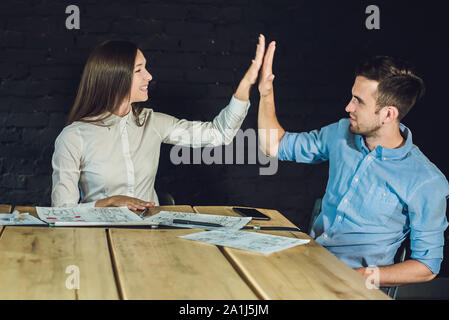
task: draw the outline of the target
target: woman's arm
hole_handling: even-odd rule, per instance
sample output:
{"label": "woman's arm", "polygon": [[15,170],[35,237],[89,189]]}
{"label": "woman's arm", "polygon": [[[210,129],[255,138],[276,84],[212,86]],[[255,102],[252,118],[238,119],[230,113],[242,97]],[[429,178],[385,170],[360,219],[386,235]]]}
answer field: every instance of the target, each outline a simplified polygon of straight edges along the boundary
{"label": "woman's arm", "polygon": [[95,202],[95,207],[119,207],[126,206],[133,211],[144,210],[147,208],[154,207],[156,203],[152,202],[148,202],[135,198],[127,196],[118,195],[99,200]]}
{"label": "woman's arm", "polygon": [[255,57],[252,61],[251,65],[239,84],[238,88],[234,94],[234,97],[242,101],[249,101],[250,89],[255,83],[257,79],[260,68],[262,65],[265,47],[265,39],[263,35],[259,35],[258,43],[256,49],[256,53]]}
{"label": "woman's arm", "polygon": [[[69,127],[64,129],[55,141],[55,148],[52,159],[52,165],[53,169],[52,178],[52,183],[51,202],[53,207],[77,206],[80,198],[78,186],[80,175],[81,143],[82,145],[81,139],[76,128]],[[84,205],[93,207],[95,203],[84,204]]]}
{"label": "woman's arm", "polygon": [[156,130],[161,137],[162,142],[176,145],[197,147],[206,146],[217,146],[230,143],[239,129],[245,118],[250,104],[249,101],[250,90],[252,86],[257,80],[258,72],[262,64],[264,51],[264,37],[260,35],[255,57],[252,61],[251,65],[240,82],[230,102],[212,121],[208,122],[180,120],[174,117],[157,113],[157,121],[154,122]]}

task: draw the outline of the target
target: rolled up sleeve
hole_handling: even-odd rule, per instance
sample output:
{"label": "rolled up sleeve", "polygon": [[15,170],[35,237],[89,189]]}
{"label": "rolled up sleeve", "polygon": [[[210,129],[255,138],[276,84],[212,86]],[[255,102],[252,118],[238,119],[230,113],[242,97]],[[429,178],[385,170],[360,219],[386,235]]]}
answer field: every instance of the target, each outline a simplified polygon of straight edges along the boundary
{"label": "rolled up sleeve", "polygon": [[320,163],[329,160],[328,140],[329,133],[335,125],[334,123],[333,125],[327,126],[319,130],[314,130],[309,132],[295,133],[286,132],[280,142],[278,153],[278,159],[281,160],[294,161],[304,163]]}
{"label": "rolled up sleeve", "polygon": [[447,197],[449,193],[449,188],[446,180],[439,177],[435,177],[425,182],[418,187],[413,194],[409,203],[410,235],[411,258],[420,262],[427,266],[433,274],[439,274],[441,263],[443,259],[444,233],[448,225],[446,215]]}

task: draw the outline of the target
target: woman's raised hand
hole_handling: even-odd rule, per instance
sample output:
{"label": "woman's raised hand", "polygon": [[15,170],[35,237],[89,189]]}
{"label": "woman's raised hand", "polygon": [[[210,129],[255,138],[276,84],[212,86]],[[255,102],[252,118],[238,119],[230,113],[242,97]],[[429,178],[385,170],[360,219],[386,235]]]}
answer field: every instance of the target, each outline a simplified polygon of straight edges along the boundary
{"label": "woman's raised hand", "polygon": [[256,49],[256,53],[251,65],[245,75],[243,79],[247,81],[251,85],[255,84],[256,80],[257,80],[258,74],[263,62],[264,53],[265,49],[265,39],[264,35],[260,34],[259,36],[258,43]]}
{"label": "woman's raised hand", "polygon": [[263,62],[264,53],[265,49],[265,37],[260,33],[258,43],[256,49],[256,53],[254,58],[249,68],[240,82],[239,86],[234,94],[235,98],[244,101],[249,101],[250,90],[253,84],[255,84],[257,80],[258,74]]}

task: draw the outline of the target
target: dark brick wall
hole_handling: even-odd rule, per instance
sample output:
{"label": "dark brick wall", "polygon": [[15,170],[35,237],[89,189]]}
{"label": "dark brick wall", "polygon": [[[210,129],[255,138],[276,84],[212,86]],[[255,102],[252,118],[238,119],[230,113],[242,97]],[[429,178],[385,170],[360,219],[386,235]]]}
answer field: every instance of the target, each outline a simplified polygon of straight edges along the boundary
{"label": "dark brick wall", "polygon": [[[441,0],[412,4],[408,1],[361,1],[213,0],[71,1],[1,1],[0,11],[0,203],[50,205],[51,161],[54,140],[64,126],[65,118],[72,105],[84,63],[94,46],[104,40],[122,38],[137,42],[149,60],[150,70],[154,78],[150,91],[150,99],[147,105],[158,111],[193,120],[211,120],[228,101],[252,58],[258,34],[264,32],[268,41],[277,40],[277,48],[274,65],[276,102],[279,120],[286,130],[295,131],[313,130],[345,116],[344,108],[350,96],[354,66],[361,57],[368,54],[400,55],[413,61],[421,72],[428,88],[425,99],[403,120],[412,130],[415,142],[447,176],[449,167],[445,157],[446,139],[447,80],[449,51],[446,18],[449,5]],[[260,177],[258,164],[234,165],[172,165],[169,158],[170,146],[162,147],[156,190],[169,190],[180,204],[253,206],[278,209],[301,227],[306,228],[314,200],[323,194],[327,179],[327,164],[315,165],[280,163],[277,175]],[[381,12],[381,29],[369,31],[365,27],[365,7],[377,3]],[[67,30],[65,8],[72,3],[78,5],[81,12],[81,30]],[[257,127],[258,92],[254,87],[251,96],[252,107],[241,129]]]}

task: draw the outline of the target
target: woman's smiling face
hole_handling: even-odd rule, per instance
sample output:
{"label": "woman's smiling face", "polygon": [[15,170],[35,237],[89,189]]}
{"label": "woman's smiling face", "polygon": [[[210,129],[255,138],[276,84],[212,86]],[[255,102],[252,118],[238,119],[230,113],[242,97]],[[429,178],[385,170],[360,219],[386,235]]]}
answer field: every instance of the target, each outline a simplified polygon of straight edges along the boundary
{"label": "woman's smiling face", "polygon": [[136,102],[142,102],[148,100],[148,87],[149,83],[152,79],[152,75],[147,71],[146,66],[146,60],[142,52],[138,48],[134,66],[132,83],[131,87],[130,100],[131,103]]}

